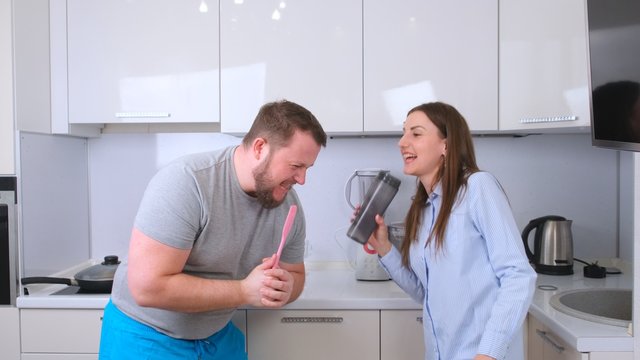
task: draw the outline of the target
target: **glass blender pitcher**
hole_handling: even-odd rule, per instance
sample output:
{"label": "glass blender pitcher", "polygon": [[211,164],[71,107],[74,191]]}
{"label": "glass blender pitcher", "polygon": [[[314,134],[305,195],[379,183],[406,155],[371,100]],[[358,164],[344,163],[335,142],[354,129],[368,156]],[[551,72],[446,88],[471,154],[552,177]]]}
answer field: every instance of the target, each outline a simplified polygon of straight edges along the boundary
{"label": "glass blender pitcher", "polygon": [[[349,206],[354,210],[358,204],[362,205],[367,191],[374,182],[379,173],[389,173],[389,170],[375,169],[363,169],[361,170],[355,170],[354,173],[350,176],[345,185],[345,198]],[[358,200],[356,204],[353,204],[351,199],[352,195],[352,191],[353,183],[352,185],[354,179],[357,179],[358,191]]]}
{"label": "glass blender pitcher", "polygon": [[[390,175],[388,170],[372,169],[357,170],[350,176],[345,185],[345,198],[349,206],[353,209],[358,205],[363,205],[367,193],[370,188],[378,183],[381,176]],[[355,252],[355,256],[348,256],[356,259],[352,265],[354,268],[357,280],[389,280],[390,278],[387,272],[378,262],[378,256],[375,250],[369,248],[368,244],[364,243],[362,247],[358,246],[350,248]],[[357,179],[359,200],[356,204],[352,203],[351,194],[354,179]]]}

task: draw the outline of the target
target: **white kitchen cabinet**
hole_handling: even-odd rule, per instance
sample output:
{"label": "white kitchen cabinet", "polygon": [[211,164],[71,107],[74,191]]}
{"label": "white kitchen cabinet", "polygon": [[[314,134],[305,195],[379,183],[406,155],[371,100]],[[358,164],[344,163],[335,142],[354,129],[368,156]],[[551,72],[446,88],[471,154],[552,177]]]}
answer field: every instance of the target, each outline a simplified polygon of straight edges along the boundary
{"label": "white kitchen cabinet", "polygon": [[19,312],[18,308],[9,306],[0,306],[0,346],[2,358],[4,360],[20,360],[20,353]]}
{"label": "white kitchen cabinet", "polygon": [[98,360],[98,354],[22,354],[21,360]]}
{"label": "white kitchen cabinet", "polygon": [[352,0],[304,1],[298,0],[269,2],[265,1],[247,1],[221,0],[220,8],[221,108],[221,131],[229,133],[244,133],[249,129],[261,105],[267,102],[284,99],[298,103],[308,109],[318,118],[326,132],[337,133],[361,132],[363,128],[362,97],[362,0]]}
{"label": "white kitchen cabinet", "polygon": [[0,79],[4,79],[0,83],[0,175],[6,175],[15,174],[14,153],[14,115],[13,96],[12,39],[12,25],[11,0],[0,0]]}
{"label": "white kitchen cabinet", "polygon": [[527,319],[528,333],[528,338],[527,345],[528,353],[527,360],[589,360],[588,353],[581,353],[571,347],[552,332],[534,317],[529,315]]}
{"label": "white kitchen cabinet", "polygon": [[500,4],[499,116],[499,130],[540,130],[556,128],[571,128],[583,131],[590,126],[587,38],[585,0],[568,0],[564,1],[544,0],[539,1],[517,0],[502,0]]}
{"label": "white kitchen cabinet", "polygon": [[545,345],[542,337],[537,334],[536,329],[544,331],[543,325],[532,316],[528,315],[526,320],[527,326],[526,337],[527,335],[526,348],[527,355],[526,358],[528,360],[543,360],[543,349]]}
{"label": "white kitchen cabinet", "polygon": [[371,132],[400,131],[408,110],[419,104],[432,101],[443,101],[456,107],[466,119],[472,131],[496,131],[498,126],[498,0],[484,1],[467,0],[454,2],[439,0],[407,0],[387,1],[364,1],[364,130]]}
{"label": "white kitchen cabinet", "polygon": [[237,328],[246,336],[246,323],[247,319],[246,310],[236,310],[236,311],[233,316],[231,321],[232,321]]}
{"label": "white kitchen cabinet", "polygon": [[247,333],[247,317],[246,310],[236,310],[231,320],[236,327],[245,335],[245,352],[247,349],[246,339]]}
{"label": "white kitchen cabinet", "polygon": [[148,123],[219,122],[219,79],[218,0],[111,0],[67,0],[69,123]]}
{"label": "white kitchen cabinet", "polygon": [[101,327],[103,310],[73,309],[20,309],[20,322],[21,350],[24,358],[25,354],[97,354],[99,349]]}
{"label": "white kitchen cabinet", "polygon": [[380,322],[381,360],[413,360],[425,358],[425,350],[423,333],[422,310],[381,310],[380,315]]}
{"label": "white kitchen cabinet", "polygon": [[272,360],[327,360],[380,359],[379,324],[379,311],[375,310],[247,310],[247,335],[249,359]]}
{"label": "white kitchen cabinet", "polygon": [[[43,359],[68,359],[81,360],[98,359],[103,310],[75,309],[20,309],[20,325],[18,325],[18,310],[14,307],[15,311],[15,328],[5,336],[0,336],[0,346],[3,340],[16,340],[12,343],[18,354],[22,351],[22,359],[38,360]],[[246,335],[246,310],[237,310],[231,321]],[[0,307],[0,320],[12,320]],[[0,321],[0,334],[3,334],[5,321]],[[19,345],[19,335],[22,340],[21,351]]]}
{"label": "white kitchen cabinet", "polygon": [[528,351],[527,360],[632,360],[634,357],[632,352],[579,352],[561,339],[548,328],[533,316],[529,315],[527,318],[528,328],[528,336],[527,347]]}
{"label": "white kitchen cabinet", "polygon": [[68,121],[67,86],[66,9],[66,0],[21,0],[13,2],[13,21],[14,37],[13,41],[14,61],[14,75],[15,121],[17,130],[51,134],[68,134],[80,136],[99,136],[101,126],[87,125],[70,125]]}

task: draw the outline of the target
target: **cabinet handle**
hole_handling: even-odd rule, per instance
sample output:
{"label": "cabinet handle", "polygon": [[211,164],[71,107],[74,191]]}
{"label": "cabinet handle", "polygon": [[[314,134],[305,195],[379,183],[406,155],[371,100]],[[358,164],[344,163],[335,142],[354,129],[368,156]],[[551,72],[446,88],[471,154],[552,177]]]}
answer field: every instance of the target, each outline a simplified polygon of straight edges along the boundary
{"label": "cabinet handle", "polygon": [[547,332],[537,329],[536,328],[536,332],[546,343],[550,344],[557,353],[561,353],[566,349],[562,346],[557,344],[549,337],[548,338]]}
{"label": "cabinet handle", "polygon": [[280,319],[282,323],[342,323],[344,318],[340,317],[284,317]]}
{"label": "cabinet handle", "polygon": [[541,117],[520,118],[520,123],[524,124],[531,123],[540,123],[555,122],[570,121],[574,121],[578,119],[579,118],[577,116],[569,115],[566,116]]}
{"label": "cabinet handle", "polygon": [[119,112],[115,113],[115,118],[163,118],[170,117],[172,113],[166,112]]}
{"label": "cabinet handle", "polygon": [[423,317],[421,316],[417,317],[416,316],[416,321],[422,324],[423,322]]}

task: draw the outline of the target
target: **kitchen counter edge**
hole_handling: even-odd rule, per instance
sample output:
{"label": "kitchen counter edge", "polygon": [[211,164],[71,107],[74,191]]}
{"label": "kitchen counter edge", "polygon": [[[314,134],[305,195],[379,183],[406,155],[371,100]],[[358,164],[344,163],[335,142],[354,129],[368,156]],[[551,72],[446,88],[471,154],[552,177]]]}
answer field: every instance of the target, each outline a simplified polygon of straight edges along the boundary
{"label": "kitchen counter edge", "polygon": [[[551,306],[550,300],[554,295],[570,290],[596,288],[625,289],[633,289],[633,283],[632,272],[630,264],[624,263],[617,259],[602,259],[599,263],[604,266],[615,266],[624,270],[621,275],[608,275],[604,278],[600,279],[585,278],[582,273],[582,265],[574,263],[574,274],[558,276],[538,274],[534,298],[528,313],[536,318],[552,332],[579,352],[631,352],[635,349],[633,336],[628,333],[628,328],[603,324],[578,318],[559,311]],[[542,290],[550,287],[556,290]]]}

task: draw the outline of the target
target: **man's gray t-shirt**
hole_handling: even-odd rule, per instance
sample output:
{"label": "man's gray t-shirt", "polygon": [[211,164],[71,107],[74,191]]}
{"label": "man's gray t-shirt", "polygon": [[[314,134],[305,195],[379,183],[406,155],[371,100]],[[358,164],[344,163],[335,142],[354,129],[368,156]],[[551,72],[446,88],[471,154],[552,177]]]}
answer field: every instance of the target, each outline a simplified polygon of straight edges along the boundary
{"label": "man's gray t-shirt", "polygon": [[[233,164],[234,146],[217,151],[187,156],[173,162],[161,169],[150,182],[143,197],[133,226],[146,235],[162,243],[178,249],[192,249],[182,272],[196,276],[215,279],[243,279],[265,258],[275,253],[278,249],[283,225],[291,205],[298,205],[298,211],[280,260],[289,263],[303,263],[305,231],[304,215],[295,191],[291,189],[282,204],[274,209],[265,209],[256,200],[241,189]],[[127,263],[122,263],[116,271],[111,299],[118,308],[131,317],[172,337],[187,339],[202,339],[208,337],[222,328],[228,323],[235,309],[227,309],[196,313],[188,313],[138,306],[130,293],[127,280]]]}

